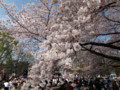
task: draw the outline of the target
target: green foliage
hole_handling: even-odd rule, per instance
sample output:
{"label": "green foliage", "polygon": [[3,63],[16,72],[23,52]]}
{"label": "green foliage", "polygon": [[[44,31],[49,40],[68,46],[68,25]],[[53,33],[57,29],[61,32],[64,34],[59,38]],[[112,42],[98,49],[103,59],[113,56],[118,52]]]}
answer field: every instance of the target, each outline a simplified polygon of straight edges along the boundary
{"label": "green foliage", "polygon": [[13,37],[8,34],[10,33],[3,31],[5,30],[0,29],[0,63],[6,62],[4,61],[7,60],[12,59],[11,52],[12,54],[13,47],[17,45],[18,41],[17,43]]}
{"label": "green foliage", "polygon": [[29,67],[29,63],[24,61],[12,60],[7,60],[5,64],[3,64],[4,68],[4,73],[9,74],[7,75],[12,74],[14,73],[19,76],[20,74],[21,76],[26,69],[27,71]]}
{"label": "green foliage", "polygon": [[20,75],[22,75],[24,71],[28,71],[29,67],[31,66],[32,62],[34,59],[34,58],[31,54],[25,53],[21,52],[23,53],[19,53],[18,55],[19,57],[18,58],[14,60],[10,58],[5,60],[7,61],[4,63],[0,63],[0,66],[4,67],[2,68],[0,68],[1,70],[0,71],[2,72],[4,68],[4,74],[5,73],[9,75],[10,73],[10,75],[14,73],[19,76]]}

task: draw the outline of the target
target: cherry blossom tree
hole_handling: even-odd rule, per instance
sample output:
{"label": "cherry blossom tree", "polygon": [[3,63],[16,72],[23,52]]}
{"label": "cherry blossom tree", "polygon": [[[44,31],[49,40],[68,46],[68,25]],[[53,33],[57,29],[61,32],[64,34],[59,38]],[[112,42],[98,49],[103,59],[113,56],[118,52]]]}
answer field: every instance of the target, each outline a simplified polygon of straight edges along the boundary
{"label": "cherry blossom tree", "polygon": [[[72,77],[69,71],[72,70],[78,70],[78,69],[82,71],[90,70],[92,65],[91,63],[88,67],[82,68],[78,67],[77,69],[73,67],[73,62],[78,59],[77,58],[77,54],[82,50],[86,50],[96,55],[115,60],[120,60],[120,59],[119,55],[113,54],[113,51],[118,53],[119,54],[120,47],[119,46],[119,41],[120,43],[119,36],[120,32],[119,27],[120,22],[119,21],[120,18],[119,15],[120,14],[119,9],[120,1],[118,0],[37,0],[39,3],[36,5],[32,3],[33,4],[28,4],[27,6],[23,6],[23,10],[20,10],[13,5],[8,5],[3,2],[1,2],[1,7],[5,9],[10,19],[6,22],[1,21],[1,23],[5,23],[2,26],[7,29],[5,25],[6,24],[10,25],[12,27],[8,28],[8,29],[13,36],[18,40],[20,39],[24,39],[25,41],[22,45],[30,50],[31,53],[39,59],[39,62],[35,63],[31,69],[29,73],[29,76],[33,79],[28,82],[32,83],[33,87],[34,87],[38,84],[40,79],[46,79],[50,80],[52,77],[52,73],[56,67],[59,67],[62,74],[64,78],[67,78]],[[28,43],[33,42],[34,42],[32,46]],[[102,39],[104,35],[106,38]],[[34,49],[32,48],[30,47],[34,47]]]}
{"label": "cherry blossom tree", "polygon": [[[119,42],[120,42],[119,38],[118,38],[120,34],[119,25],[119,20],[120,18],[118,17],[119,15],[119,7],[120,1],[118,0],[102,0],[102,4],[99,7],[99,8],[93,10],[94,15],[92,16],[99,16],[95,19],[93,20],[99,21],[98,23],[96,22],[98,24],[94,26],[98,27],[94,29],[94,33],[93,34],[95,35],[93,35],[95,39],[101,37],[101,36],[108,37],[107,40],[104,39],[98,42],[99,41],[88,41],[85,43],[81,43],[80,45],[85,49],[89,51],[90,51],[90,52],[103,57],[115,60],[120,60],[119,53],[120,55],[119,51],[120,49]],[[97,51],[93,48],[91,47],[95,46],[100,49],[98,50],[100,51]],[[84,47],[86,46],[91,46],[88,48]]]}

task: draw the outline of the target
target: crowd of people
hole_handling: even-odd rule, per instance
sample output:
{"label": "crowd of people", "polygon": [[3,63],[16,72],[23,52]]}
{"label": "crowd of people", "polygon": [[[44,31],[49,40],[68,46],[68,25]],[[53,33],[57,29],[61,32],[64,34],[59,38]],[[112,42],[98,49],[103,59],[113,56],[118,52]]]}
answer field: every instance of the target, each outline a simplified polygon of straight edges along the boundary
{"label": "crowd of people", "polygon": [[[82,77],[78,75],[79,76],[75,76],[73,79],[69,80],[71,79],[65,79],[61,77],[53,77],[50,81],[44,80],[46,81],[41,81],[41,83],[37,86],[35,90],[120,90],[120,83],[119,79],[117,82],[116,79],[112,80],[110,78],[96,77],[91,78],[89,77],[90,78],[86,77]],[[21,87],[22,87],[24,82],[26,82],[27,78],[26,80],[26,77],[22,76],[23,77],[12,77],[8,79],[10,80],[4,80],[0,81],[0,90],[22,90]],[[28,88],[26,89],[29,90],[33,90],[32,87],[33,86],[29,84]]]}
{"label": "crowd of people", "polygon": [[[120,90],[120,83],[119,79],[118,81],[114,80],[116,79],[112,80],[109,78],[98,77],[88,78],[78,76],[71,80],[62,78],[63,77],[52,77],[54,78],[50,81],[45,80],[45,81],[42,82],[41,80],[41,82],[36,88],[35,90]],[[28,90],[33,90],[31,85],[29,89],[28,87]]]}
{"label": "crowd of people", "polygon": [[112,81],[108,78],[105,79],[96,77],[92,78],[86,78],[82,77],[84,78],[76,78],[72,81],[66,81],[62,84],[58,90],[120,90],[120,83],[118,80],[118,82],[114,80]]}
{"label": "crowd of people", "polygon": [[27,77],[26,75],[17,76],[13,75],[0,74],[0,90],[21,90],[21,87],[25,81]]}
{"label": "crowd of people", "polygon": [[0,82],[0,90],[20,90],[20,88],[22,85],[24,81],[22,79],[18,78],[14,78],[10,80],[4,80]]}
{"label": "crowd of people", "polygon": [[[120,81],[112,80],[112,81],[108,78],[97,77],[91,78],[87,78],[81,77],[83,78],[78,77],[76,78],[73,79],[75,80],[71,80],[60,78],[54,78],[51,80],[52,81],[48,83],[46,80],[45,83],[44,87],[40,86],[38,90],[49,90],[51,89],[52,90],[120,90]],[[53,88],[50,87],[57,87],[58,88]],[[49,89],[47,88],[49,87]]]}

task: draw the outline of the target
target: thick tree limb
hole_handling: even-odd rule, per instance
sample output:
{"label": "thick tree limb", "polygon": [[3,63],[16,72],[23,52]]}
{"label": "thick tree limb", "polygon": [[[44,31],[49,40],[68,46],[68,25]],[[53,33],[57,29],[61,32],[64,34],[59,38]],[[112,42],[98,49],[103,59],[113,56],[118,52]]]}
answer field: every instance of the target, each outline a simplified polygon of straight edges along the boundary
{"label": "thick tree limb", "polygon": [[120,50],[120,47],[119,46],[111,45],[112,44],[108,43],[109,44],[103,43],[91,42],[86,42],[88,43],[79,44],[82,46],[90,45],[101,46],[110,48]]}
{"label": "thick tree limb", "polygon": [[90,52],[96,55],[101,56],[106,58],[111,59],[118,61],[120,61],[120,57],[107,55],[99,52],[97,52],[93,50],[87,48],[82,45],[81,46],[81,47]]}
{"label": "thick tree limb", "polygon": [[120,40],[117,40],[115,41],[107,43],[110,44],[119,43],[120,41]]}
{"label": "thick tree limb", "polygon": [[112,32],[114,33],[109,33],[101,34],[97,34],[94,36],[99,36],[102,35],[100,36],[111,35],[116,35],[120,34],[120,32]]}

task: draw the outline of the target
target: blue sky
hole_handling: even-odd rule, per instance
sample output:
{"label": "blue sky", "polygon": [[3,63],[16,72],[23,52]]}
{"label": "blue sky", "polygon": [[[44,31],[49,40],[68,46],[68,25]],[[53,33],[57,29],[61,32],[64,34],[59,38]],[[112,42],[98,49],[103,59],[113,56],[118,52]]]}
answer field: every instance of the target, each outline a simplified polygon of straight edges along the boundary
{"label": "blue sky", "polygon": [[[28,3],[33,3],[31,2],[37,3],[33,0],[29,1],[31,0],[4,0],[5,3],[13,3],[14,2],[16,6],[20,8],[21,10],[22,6],[22,5],[26,5]],[[4,11],[4,10],[0,8],[0,18],[4,18],[3,19],[7,18],[7,16]]]}
{"label": "blue sky", "polygon": [[10,3],[14,2],[16,6],[19,6],[17,7],[21,8],[23,4],[24,6],[25,4],[34,2],[35,4],[35,0],[5,0],[6,3]]}

